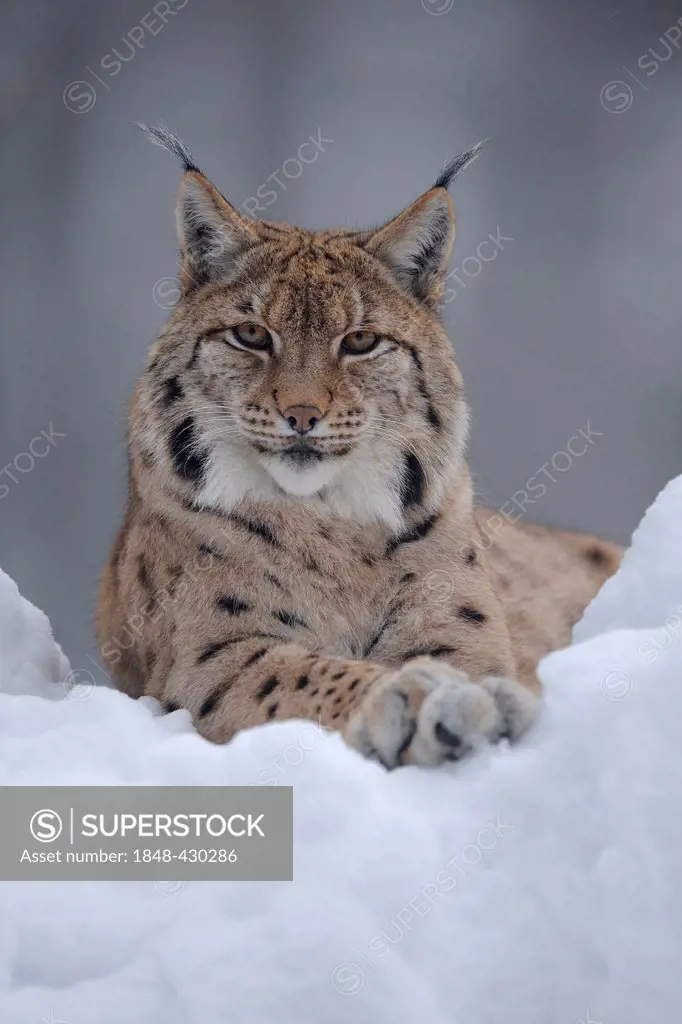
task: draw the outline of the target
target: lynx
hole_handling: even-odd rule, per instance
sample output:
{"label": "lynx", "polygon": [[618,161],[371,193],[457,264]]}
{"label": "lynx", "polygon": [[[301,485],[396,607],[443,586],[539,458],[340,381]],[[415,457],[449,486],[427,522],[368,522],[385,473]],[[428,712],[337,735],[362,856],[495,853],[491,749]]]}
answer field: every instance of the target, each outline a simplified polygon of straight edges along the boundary
{"label": "lynx", "polygon": [[153,695],[168,712],[186,707],[204,738],[227,742],[240,730],[276,719],[308,717],[341,732],[351,746],[390,769],[402,764],[435,765],[461,758],[483,744],[518,739],[534,722],[538,708],[537,662],[545,653],[569,642],[571,627],[621,558],[618,546],[589,536],[499,519],[491,530],[485,511],[475,509],[465,454],[469,413],[462,380],[438,312],[454,230],[454,213],[447,186],[478,154],[480,145],[448,163],[434,186],[393,219],[376,229],[315,231],[259,220],[237,211],[197,167],[185,145],[165,128],[145,128],[150,138],[180,158],[185,168],[178,198],[181,298],[154,345],[129,410],[129,503],[102,577],[97,620],[102,656],[118,686],[132,696]]}

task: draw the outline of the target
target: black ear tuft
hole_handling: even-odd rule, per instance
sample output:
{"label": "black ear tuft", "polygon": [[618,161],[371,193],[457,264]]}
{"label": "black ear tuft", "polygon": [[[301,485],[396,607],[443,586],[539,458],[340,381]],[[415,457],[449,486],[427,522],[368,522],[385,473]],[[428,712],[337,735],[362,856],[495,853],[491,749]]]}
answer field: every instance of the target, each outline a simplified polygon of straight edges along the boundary
{"label": "black ear tuft", "polygon": [[182,163],[185,171],[193,171],[201,173],[194,161],[189,149],[182,140],[165,125],[160,121],[158,125],[148,126],[140,122],[135,122],[134,126],[140,129],[152,143],[165,149],[177,157]]}
{"label": "black ear tuft", "polygon": [[434,184],[432,188],[443,188],[447,189],[455,178],[470,164],[477,159],[483,147],[490,139],[484,139],[478,143],[469,150],[451,159],[444,164],[442,171],[440,175]]}

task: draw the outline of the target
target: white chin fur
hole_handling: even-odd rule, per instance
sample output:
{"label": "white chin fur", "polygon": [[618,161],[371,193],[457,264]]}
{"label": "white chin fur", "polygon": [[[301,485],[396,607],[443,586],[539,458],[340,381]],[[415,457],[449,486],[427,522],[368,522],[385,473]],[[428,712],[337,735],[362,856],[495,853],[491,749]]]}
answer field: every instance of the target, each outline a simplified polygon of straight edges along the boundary
{"label": "white chin fur", "polygon": [[[387,451],[382,454],[371,449],[357,448],[350,457],[328,460],[301,467],[289,464],[277,456],[264,456],[222,443],[214,445],[208,464],[205,483],[197,497],[197,504],[218,508],[228,514],[242,499],[249,497],[275,499],[284,493],[296,499],[309,499],[331,514],[362,523],[384,523],[394,530],[401,529],[403,519],[399,493],[401,461],[400,453]],[[324,489],[324,505],[318,496]]]}
{"label": "white chin fur", "polygon": [[337,476],[341,467],[339,461],[335,459],[329,459],[306,466],[298,467],[279,457],[274,456],[264,458],[263,463],[267,471],[280,487],[287,493],[298,497],[313,496],[329,485],[332,480]]}

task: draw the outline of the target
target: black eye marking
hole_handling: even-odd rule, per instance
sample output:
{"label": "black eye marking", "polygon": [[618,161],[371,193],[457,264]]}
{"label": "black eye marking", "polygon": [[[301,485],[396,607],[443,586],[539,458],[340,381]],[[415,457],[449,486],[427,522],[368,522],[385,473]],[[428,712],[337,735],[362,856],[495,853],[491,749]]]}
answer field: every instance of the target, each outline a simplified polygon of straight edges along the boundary
{"label": "black eye marking", "polygon": [[411,504],[421,504],[424,496],[426,480],[423,468],[418,458],[412,451],[405,456],[404,467],[404,473],[401,491],[401,502],[404,509]]}
{"label": "black eye marking", "polygon": [[467,550],[465,557],[467,564],[473,564],[476,562],[477,558],[476,552],[474,548],[471,548]]}
{"label": "black eye marking", "polygon": [[169,440],[169,445],[172,462],[176,473],[195,485],[199,484],[203,479],[208,459],[208,452],[196,450],[197,440],[196,426],[193,417],[188,417],[172,430]]}
{"label": "black eye marking", "polygon": [[482,624],[487,620],[487,616],[483,613],[470,606],[464,605],[459,607],[458,614],[460,617],[478,625]]}

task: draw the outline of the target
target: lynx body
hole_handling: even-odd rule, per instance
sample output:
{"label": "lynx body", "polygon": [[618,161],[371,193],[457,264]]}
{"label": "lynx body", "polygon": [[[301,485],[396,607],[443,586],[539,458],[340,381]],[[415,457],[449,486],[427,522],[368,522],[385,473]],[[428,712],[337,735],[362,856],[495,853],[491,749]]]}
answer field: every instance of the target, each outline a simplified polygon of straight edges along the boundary
{"label": "lynx body", "polygon": [[187,707],[202,735],[221,743],[246,727],[280,718],[309,717],[343,733],[351,745],[388,766],[456,760],[481,743],[517,738],[529,727],[537,711],[536,663],[543,654],[568,642],[572,625],[620,559],[619,547],[593,537],[495,520],[475,508],[465,453],[468,413],[463,384],[437,310],[454,233],[454,213],[446,186],[478,150],[452,161],[434,187],[389,223],[373,231],[313,231],[253,219],[238,213],[200,172],[181,142],[160,128],[152,136],[180,156],[186,166],[178,202],[182,298],[154,346],[132,401],[129,431],[130,482],[127,511],[102,577],[98,614],[102,656],[118,686],[133,696],[154,695],[168,711]]}

